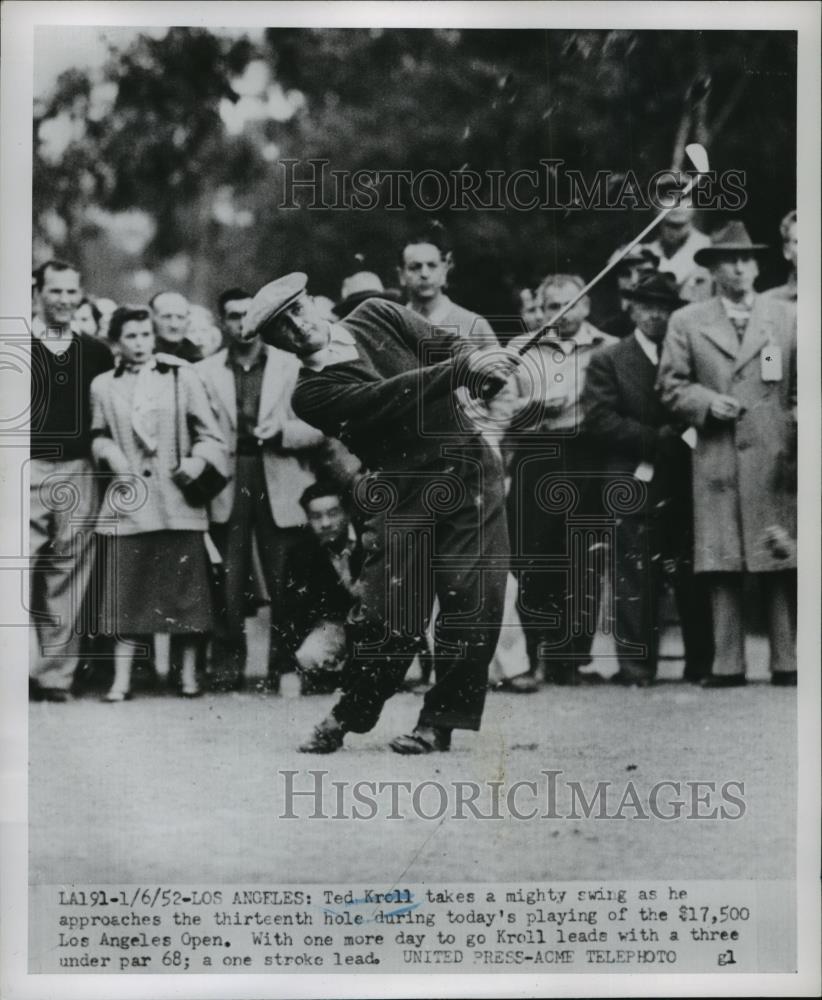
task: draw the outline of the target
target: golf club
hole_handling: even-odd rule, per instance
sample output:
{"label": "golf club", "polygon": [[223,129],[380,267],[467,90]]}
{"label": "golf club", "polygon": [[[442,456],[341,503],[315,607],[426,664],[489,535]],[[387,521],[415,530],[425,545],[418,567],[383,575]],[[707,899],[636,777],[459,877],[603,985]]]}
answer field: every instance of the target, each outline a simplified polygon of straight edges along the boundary
{"label": "golf club", "polygon": [[639,244],[643,241],[650,232],[675,209],[680,207],[685,199],[708,171],[709,165],[707,152],[702,144],[695,143],[687,145],[685,151],[696,172],[682,191],[676,203],[664,209],[592,279],[564,306],[552,317],[551,322],[535,333],[518,351],[521,356],[538,343],[556,324],[558,320],[568,312],[584,297]]}

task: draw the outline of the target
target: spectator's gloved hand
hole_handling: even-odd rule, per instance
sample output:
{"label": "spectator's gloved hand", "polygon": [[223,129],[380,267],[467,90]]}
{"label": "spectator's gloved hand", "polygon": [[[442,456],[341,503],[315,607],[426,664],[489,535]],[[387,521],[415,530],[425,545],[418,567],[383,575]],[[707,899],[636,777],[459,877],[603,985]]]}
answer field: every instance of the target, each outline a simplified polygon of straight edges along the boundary
{"label": "spectator's gloved hand", "polygon": [[206,465],[205,459],[195,456],[190,456],[181,460],[179,467],[174,471],[173,476],[175,482],[182,485],[186,485],[198,479],[205,469]]}

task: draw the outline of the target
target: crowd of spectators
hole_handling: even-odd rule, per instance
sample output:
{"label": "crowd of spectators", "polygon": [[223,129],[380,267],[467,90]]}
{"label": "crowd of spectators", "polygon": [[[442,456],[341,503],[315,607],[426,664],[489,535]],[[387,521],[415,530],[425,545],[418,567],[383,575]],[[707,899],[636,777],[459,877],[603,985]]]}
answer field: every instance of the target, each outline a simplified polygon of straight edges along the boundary
{"label": "crowd of spectators", "polygon": [[[795,307],[797,292],[796,212],[786,215],[780,232],[789,274],[784,285],[759,293],[757,259],[765,249],[737,221],[710,235],[700,232],[684,207],[667,216],[656,240],[623,256],[613,270],[619,310],[594,321],[587,295],[566,310],[585,284],[578,274],[547,274],[536,287],[515,290],[516,335],[502,338],[514,350],[545,329],[500,393],[485,401],[455,390],[469,426],[480,431],[495,455],[505,491],[511,552],[501,638],[490,670],[493,686],[529,695],[546,686],[604,683],[592,663],[591,646],[598,629],[611,634],[620,668],[610,681],[637,689],[655,683],[665,594],[673,595],[684,642],[684,679],[709,688],[745,684],[745,607],[749,577],[758,579],[766,612],[773,684],[795,685],[796,500]],[[257,687],[276,694],[283,673],[297,670],[303,694],[334,690],[352,653],[344,626],[357,602],[363,543],[355,486],[364,466],[342,443],[300,419],[291,407],[301,360],[266,343],[246,320],[256,297],[238,285],[218,294],[215,313],[175,290],[158,291],[146,305],[121,304],[85,293],[78,267],[50,259],[33,272],[32,356],[50,388],[43,400],[33,400],[31,435],[31,698],[69,702],[82,677],[104,677],[106,702],[126,701],[134,691],[134,665],[149,673],[164,665],[181,696],[248,686],[246,620],[266,604],[271,608],[266,677]],[[446,329],[482,349],[499,342],[492,323],[452,301],[447,292],[453,258],[441,228],[432,227],[402,245],[393,288],[364,267],[344,278],[337,301],[314,298],[328,322],[345,324],[369,298],[401,303],[436,330]],[[418,686],[428,687],[443,645],[435,603],[418,643]],[[71,505],[60,499],[65,483],[71,484]]]}

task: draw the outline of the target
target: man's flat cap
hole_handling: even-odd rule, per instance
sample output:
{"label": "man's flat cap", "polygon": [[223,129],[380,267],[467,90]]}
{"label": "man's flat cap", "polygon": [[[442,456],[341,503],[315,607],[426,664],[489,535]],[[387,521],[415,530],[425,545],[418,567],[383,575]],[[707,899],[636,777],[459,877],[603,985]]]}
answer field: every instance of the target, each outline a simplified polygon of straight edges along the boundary
{"label": "man's flat cap", "polygon": [[294,272],[279,278],[263,286],[254,296],[243,322],[243,334],[261,331],[304,292],[307,284],[307,274],[300,272]]}

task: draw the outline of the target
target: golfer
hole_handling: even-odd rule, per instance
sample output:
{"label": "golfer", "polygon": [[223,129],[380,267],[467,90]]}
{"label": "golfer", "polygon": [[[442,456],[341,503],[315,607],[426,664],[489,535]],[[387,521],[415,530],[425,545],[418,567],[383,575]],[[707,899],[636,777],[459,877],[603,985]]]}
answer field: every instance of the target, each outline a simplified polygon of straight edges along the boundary
{"label": "golfer", "polygon": [[367,299],[338,324],[323,319],[306,293],[307,276],[296,272],[265,285],[254,298],[245,320],[247,330],[258,330],[268,344],[297,355],[303,364],[293,400],[294,411],[303,419],[342,441],[360,458],[367,472],[357,485],[354,500],[363,529],[364,562],[357,590],[358,601],[347,625],[348,657],[339,701],[299,750],[327,754],[340,749],[346,732],[368,732],[376,724],[385,701],[400,689],[407,669],[423,638],[435,596],[439,599],[438,648],[449,650],[447,660],[438,662],[437,683],[426,693],[415,729],[390,741],[395,753],[418,754],[449,750],[452,729],[479,730],[487,686],[487,670],[499,636],[508,560],[502,469],[497,457],[464,418],[453,393],[461,386],[485,395],[502,387],[519,360],[501,347],[483,349],[432,326],[407,309],[382,299]]}

